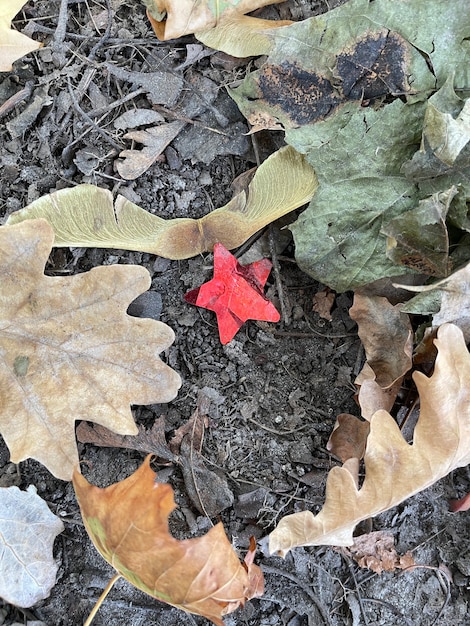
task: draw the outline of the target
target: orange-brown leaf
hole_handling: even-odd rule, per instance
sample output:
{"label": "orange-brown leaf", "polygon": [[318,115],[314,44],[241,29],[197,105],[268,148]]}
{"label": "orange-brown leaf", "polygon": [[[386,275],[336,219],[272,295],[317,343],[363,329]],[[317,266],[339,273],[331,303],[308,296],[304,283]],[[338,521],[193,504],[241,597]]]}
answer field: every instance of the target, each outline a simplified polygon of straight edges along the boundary
{"label": "orange-brown leaf", "polygon": [[222,616],[234,610],[249,598],[262,593],[261,570],[251,562],[251,550],[244,565],[240,562],[225,533],[222,523],[217,524],[205,535],[196,539],[177,540],[169,532],[168,517],[175,507],[171,485],[155,482],[156,475],[150,467],[149,455],[140,468],[127,479],[103,489],[93,486],[76,470],[72,479],[86,528],[93,542],[100,553],[121,575],[138,588],[157,599],[189,612],[204,616],[219,626],[223,626]]}
{"label": "orange-brown leaf", "polygon": [[395,381],[399,379],[411,368],[412,344],[412,331],[408,315],[401,312],[398,307],[391,305],[386,298],[378,296],[367,296],[355,293],[354,303],[350,310],[350,316],[358,323],[358,334],[364,346],[368,363],[376,375],[376,383],[384,389],[392,386]]}
{"label": "orange-brown leaf", "polygon": [[394,306],[384,297],[356,293],[354,297],[354,303],[350,310],[350,315],[358,323],[358,334],[364,346],[367,361],[355,381],[359,389],[358,398],[362,416],[368,421],[378,409],[391,410],[400,387],[404,374],[411,368],[412,362],[413,336],[409,316],[399,310],[398,305]]}

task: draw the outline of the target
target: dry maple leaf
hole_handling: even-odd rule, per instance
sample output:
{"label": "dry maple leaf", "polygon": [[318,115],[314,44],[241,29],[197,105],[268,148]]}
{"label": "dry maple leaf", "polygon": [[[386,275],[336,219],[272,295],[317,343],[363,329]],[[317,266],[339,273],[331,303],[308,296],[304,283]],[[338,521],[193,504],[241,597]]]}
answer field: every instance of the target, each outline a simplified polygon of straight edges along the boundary
{"label": "dry maple leaf", "polygon": [[411,446],[405,441],[394,419],[384,410],[378,410],[372,418],[364,459],[366,469],[364,482],[360,490],[357,485],[357,475],[350,471],[351,458],[342,466],[331,469],[327,480],[325,505],[317,515],[307,511],[284,517],[270,536],[270,551],[285,555],[292,547],[304,545],[353,545],[353,529],[362,520],[385,511],[431,485],[454,469],[467,465],[470,461],[470,356],[461,330],[453,324],[445,324],[439,328],[435,342],[438,352],[433,375],[429,378],[419,372],[414,372],[413,377],[419,392],[421,409]]}
{"label": "dry maple leaf", "polygon": [[21,9],[26,4],[25,0],[3,0],[0,4],[0,72],[3,72],[12,70],[12,63],[27,54],[41,47],[43,44],[35,41],[15,30],[11,29],[11,22],[14,17]]}
{"label": "dry maple leaf", "polygon": [[51,250],[54,236],[52,229],[45,220],[30,220],[15,226],[0,227],[0,430],[11,453],[11,460],[17,463],[31,456],[42,463],[58,478],[69,480],[78,461],[74,427],[75,420],[81,419],[99,423],[121,434],[137,434],[137,429],[130,410],[130,404],[148,404],[166,402],[174,398],[180,385],[180,376],[160,360],[157,355],[173,342],[174,332],[163,323],[148,319],[132,318],[125,313],[130,302],[150,286],[150,276],[144,267],[121,265],[94,268],[88,272],[68,277],[44,276],[44,266]]}
{"label": "dry maple leaf", "polygon": [[249,598],[261,595],[263,591],[262,574],[260,568],[253,564],[254,545],[250,547],[244,565],[240,562],[225,533],[222,522],[212,527],[206,535],[194,539],[177,540],[169,533],[168,518],[175,506],[171,485],[155,482],[156,475],[150,467],[150,454],[139,469],[127,479],[103,489],[93,486],[75,469],[73,481],[86,529],[98,551],[121,575],[138,588],[157,599],[189,612],[204,616],[219,626],[223,626],[222,616],[234,610]]}

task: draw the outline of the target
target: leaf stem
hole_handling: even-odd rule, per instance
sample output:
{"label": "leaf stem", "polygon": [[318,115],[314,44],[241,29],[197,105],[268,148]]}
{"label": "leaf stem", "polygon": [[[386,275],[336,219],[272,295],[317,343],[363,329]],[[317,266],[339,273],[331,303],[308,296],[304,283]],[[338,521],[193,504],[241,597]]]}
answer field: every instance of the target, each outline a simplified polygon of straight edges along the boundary
{"label": "leaf stem", "polygon": [[99,609],[109,593],[114,585],[121,576],[122,574],[116,573],[109,582],[97,601],[91,612],[87,618],[83,626],[90,626]]}

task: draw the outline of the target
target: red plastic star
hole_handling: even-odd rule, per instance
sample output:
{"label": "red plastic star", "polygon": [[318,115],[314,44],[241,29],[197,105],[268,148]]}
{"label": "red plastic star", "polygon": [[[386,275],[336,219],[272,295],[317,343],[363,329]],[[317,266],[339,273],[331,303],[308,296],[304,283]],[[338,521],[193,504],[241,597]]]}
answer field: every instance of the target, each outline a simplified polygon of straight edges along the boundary
{"label": "red plastic star", "polygon": [[200,287],[187,292],[184,297],[187,302],[216,312],[220,338],[222,344],[229,343],[241,327],[249,319],[276,322],[280,320],[280,315],[271,302],[264,297],[263,289],[272,267],[272,263],[267,258],[245,266],[240,265],[235,257],[221,244],[217,243],[214,247],[214,278]]}

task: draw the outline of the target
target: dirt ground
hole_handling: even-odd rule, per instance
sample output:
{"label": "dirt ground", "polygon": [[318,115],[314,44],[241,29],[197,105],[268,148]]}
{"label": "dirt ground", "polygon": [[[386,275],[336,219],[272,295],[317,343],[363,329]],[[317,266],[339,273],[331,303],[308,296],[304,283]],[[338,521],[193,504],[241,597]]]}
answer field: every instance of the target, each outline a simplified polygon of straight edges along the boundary
{"label": "dirt ground", "polygon": [[[199,489],[207,495],[212,489],[214,473],[218,476],[218,497],[227,506],[211,520],[222,519],[227,533],[243,555],[253,534],[261,543],[257,559],[266,577],[266,593],[225,619],[226,626],[461,625],[469,624],[470,553],[468,546],[469,513],[449,514],[447,498],[463,496],[469,489],[468,469],[459,471],[372,521],[368,529],[393,531],[399,552],[410,550],[420,567],[403,573],[377,574],[359,567],[340,551],[325,547],[293,550],[285,559],[268,556],[264,539],[283,515],[307,509],[320,511],[328,470],[337,463],[325,447],[338,413],[358,413],[352,383],[365,360],[349,310],[352,294],[337,295],[330,323],[312,311],[312,298],[322,287],[295,266],[292,243],[287,242],[278,256],[286,317],[278,324],[248,322],[229,345],[221,346],[213,314],[184,303],[183,294],[211,277],[213,257],[209,254],[185,261],[170,261],[147,254],[113,250],[56,249],[46,271],[62,275],[82,272],[100,264],[141,264],[151,272],[153,298],[132,310],[136,314],[159,317],[175,330],[176,341],[163,358],[182,375],[183,387],[174,403],[135,408],[136,421],[148,428],[163,414],[167,436],[187,420],[204,397],[209,405]],[[13,72],[0,75],[0,105],[24,89],[22,101],[5,113],[0,122],[0,224],[11,213],[50,191],[89,182],[119,193],[161,217],[199,217],[230,200],[232,179],[255,165],[257,152],[262,160],[283,143],[282,133],[261,133],[252,143],[246,123],[223,87],[243,77],[256,60],[235,63],[223,54],[205,49],[192,36],[162,44],[152,35],[140,3],[133,0],[69,0],[31,0],[17,19],[17,27],[45,43],[45,48],[17,62]],[[50,597],[28,611],[0,602],[0,625],[81,626],[113,572],[98,554],[85,533],[72,485],[54,478],[43,466],[31,460],[15,465],[9,462],[9,452],[0,437],[0,486],[34,486],[66,526],[54,545],[60,571]],[[122,180],[114,167],[119,152],[131,145],[113,121],[134,107],[159,110],[167,119],[191,119],[157,162],[134,182]],[[95,626],[209,624],[205,619],[189,616],[154,600],[120,580],[94,619]],[[144,455],[135,451],[79,443],[80,458],[93,462],[85,474],[92,483],[105,486],[129,476],[141,463]],[[171,517],[172,531],[179,537],[193,537],[207,531],[212,522],[198,511],[188,490],[184,467],[160,461],[160,479],[172,483],[179,508]],[[294,0],[262,10],[266,17],[300,20],[342,3]],[[156,86],[143,88],[136,75],[165,71],[184,83],[173,100]],[[268,295],[279,308],[281,299],[274,277],[268,280]],[[452,582],[436,568],[445,564]]]}

